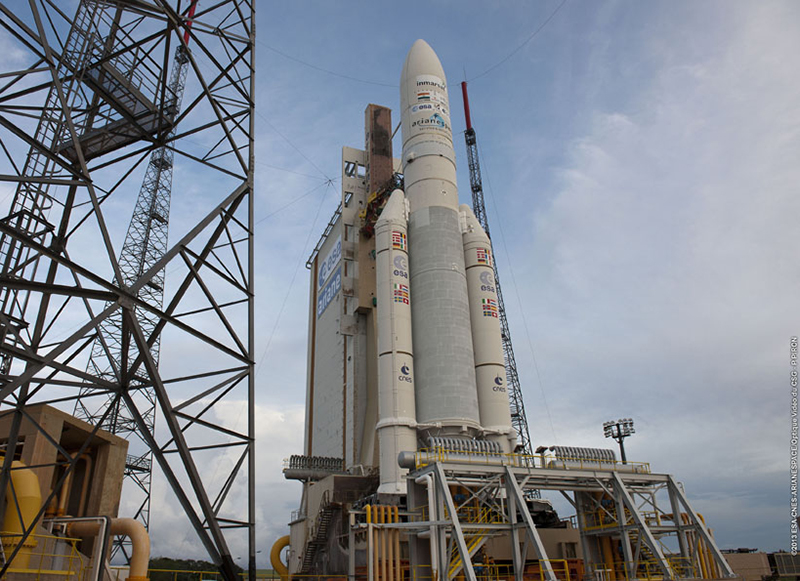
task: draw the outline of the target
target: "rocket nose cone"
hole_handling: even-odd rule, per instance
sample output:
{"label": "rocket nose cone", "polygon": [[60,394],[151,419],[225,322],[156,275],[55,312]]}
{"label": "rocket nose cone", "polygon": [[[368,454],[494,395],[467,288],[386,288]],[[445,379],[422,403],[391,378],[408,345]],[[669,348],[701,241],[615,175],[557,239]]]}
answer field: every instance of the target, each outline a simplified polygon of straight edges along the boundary
{"label": "rocket nose cone", "polygon": [[421,39],[417,39],[414,43],[408,53],[406,58],[401,77],[401,84],[410,77],[421,74],[431,74],[436,75],[444,79],[445,77],[443,69],[439,59],[435,52],[427,42]]}
{"label": "rocket nose cone", "polygon": [[421,39],[417,39],[413,44],[407,56],[407,59],[414,55],[425,53],[425,54],[430,53],[435,55],[435,53],[429,44],[425,40]]}

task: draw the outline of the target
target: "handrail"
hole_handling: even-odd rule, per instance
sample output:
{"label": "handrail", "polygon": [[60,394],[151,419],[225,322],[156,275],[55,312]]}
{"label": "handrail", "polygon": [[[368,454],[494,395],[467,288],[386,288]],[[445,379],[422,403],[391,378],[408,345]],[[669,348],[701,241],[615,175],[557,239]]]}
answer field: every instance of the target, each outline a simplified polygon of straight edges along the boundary
{"label": "handrail", "polygon": [[[61,537],[52,535],[30,534],[29,537],[40,541],[37,550],[30,555],[30,561],[38,560],[38,566],[16,567],[10,566],[6,572],[34,575],[35,581],[39,581],[43,575],[50,576],[57,576],[68,579],[75,575],[77,581],[83,580],[86,567],[88,560],[77,549],[76,544],[80,539],[68,537]],[[61,552],[56,552],[56,545],[58,541],[66,542],[70,549],[68,555]],[[0,531],[0,537],[11,536],[19,536],[12,533]],[[66,568],[59,566],[59,562],[66,564]]]}
{"label": "handrail", "polygon": [[649,463],[612,461],[582,458],[557,458],[552,455],[535,455],[457,450],[436,447],[419,449],[415,454],[416,469],[424,467],[435,462],[454,462],[470,464],[494,464],[528,468],[561,469],[575,469],[613,471],[628,471],[638,473],[651,473]]}

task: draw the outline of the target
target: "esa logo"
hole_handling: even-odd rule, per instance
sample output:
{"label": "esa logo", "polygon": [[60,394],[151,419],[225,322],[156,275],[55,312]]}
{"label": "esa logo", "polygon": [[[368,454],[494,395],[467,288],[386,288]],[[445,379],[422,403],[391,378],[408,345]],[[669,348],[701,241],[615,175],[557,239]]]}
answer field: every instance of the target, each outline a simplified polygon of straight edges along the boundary
{"label": "esa logo", "polygon": [[480,274],[480,280],[482,283],[481,287],[481,291],[495,292],[495,288],[493,284],[494,283],[492,275],[490,271],[486,270]]}
{"label": "esa logo", "polygon": [[499,392],[503,392],[503,394],[506,390],[506,388],[502,386],[504,385],[504,379],[499,375],[498,374],[494,380],[494,384],[492,387],[493,391]]}
{"label": "esa logo", "polygon": [[422,111],[429,110],[433,110],[433,105],[429,104],[419,104],[421,105],[416,105],[412,107],[412,112]]}
{"label": "esa logo", "polygon": [[323,281],[327,279],[328,273],[328,267],[327,262],[324,262],[320,265],[319,270],[319,276],[318,274],[319,279]]}
{"label": "esa logo", "polygon": [[410,369],[407,364],[404,363],[400,369],[401,373],[398,377],[399,381],[411,383],[412,379],[410,373]]}
{"label": "esa logo", "polygon": [[393,275],[396,276],[407,279],[408,278],[406,257],[402,255],[396,255],[393,261],[394,265]]}

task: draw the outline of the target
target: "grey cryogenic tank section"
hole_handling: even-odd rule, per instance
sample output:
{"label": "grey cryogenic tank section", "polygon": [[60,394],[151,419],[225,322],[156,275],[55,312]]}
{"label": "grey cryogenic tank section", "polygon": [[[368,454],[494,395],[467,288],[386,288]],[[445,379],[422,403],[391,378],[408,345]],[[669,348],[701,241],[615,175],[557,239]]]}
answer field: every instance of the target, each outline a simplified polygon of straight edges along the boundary
{"label": "grey cryogenic tank section", "polygon": [[409,204],[410,285],[415,294],[411,305],[415,359],[416,406],[417,421],[424,433],[478,435],[480,428],[470,318],[456,180],[456,170],[446,80],[440,61],[430,46],[422,40],[417,40],[408,53],[400,80],[403,151],[402,162],[406,194]]}

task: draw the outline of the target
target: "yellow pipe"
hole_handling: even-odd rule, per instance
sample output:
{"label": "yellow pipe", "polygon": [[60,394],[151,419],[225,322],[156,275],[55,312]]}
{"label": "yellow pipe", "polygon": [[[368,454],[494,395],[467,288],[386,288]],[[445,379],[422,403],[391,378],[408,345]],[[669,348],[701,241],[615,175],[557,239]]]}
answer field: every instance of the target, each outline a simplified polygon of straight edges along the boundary
{"label": "yellow pipe", "polygon": [[284,548],[290,544],[290,535],[286,535],[279,538],[273,545],[270,554],[270,561],[273,568],[280,576],[282,581],[286,581],[288,578],[288,567],[281,561],[281,553]]}
{"label": "yellow pipe", "polygon": [[[12,461],[11,480],[6,491],[6,508],[3,523],[3,533],[15,533],[4,537],[2,542],[6,555],[10,554],[21,538],[23,533],[34,521],[41,507],[42,501],[38,477],[31,469],[27,469],[21,461]],[[26,569],[29,564],[32,548],[36,547],[37,542],[31,533],[25,541],[16,556],[14,562],[16,567]],[[0,455],[0,462],[4,461],[4,457]],[[15,510],[18,504],[19,511]]]}
{"label": "yellow pipe", "polygon": [[56,516],[58,505],[58,498],[53,497],[50,502],[46,510],[45,514],[45,518],[51,518]]}
{"label": "yellow pipe", "polygon": [[[373,527],[371,537],[372,535],[373,565],[373,579],[378,579],[380,574],[379,565],[379,553],[380,549],[379,544],[378,530]],[[377,524],[377,515],[378,517],[377,507],[375,507],[375,521]]]}
{"label": "yellow pipe", "polygon": [[616,581],[616,573],[613,556],[613,551],[610,539],[608,536],[601,536],[600,539],[601,551],[606,569],[609,573],[610,581]]}
{"label": "yellow pipe", "polygon": [[[673,521],[676,525],[681,524],[685,525],[689,525],[689,517],[688,513],[682,512],[679,515],[680,524],[675,517],[674,513],[666,513],[660,518]],[[701,572],[701,578],[707,578],[703,558],[702,550],[699,550],[696,556]],[[685,531],[687,546],[688,544],[687,551],[694,547],[693,533],[690,531]],[[691,552],[689,554],[691,568],[694,569],[694,563],[691,559]]]}
{"label": "yellow pipe", "polygon": [[[387,574],[386,566],[388,565],[386,557],[387,552],[386,543],[386,528],[381,528],[381,578],[385,581],[389,578]],[[386,524],[386,506],[381,506],[381,524]]]}
{"label": "yellow pipe", "polygon": [[[393,531],[393,539],[395,547],[395,557],[396,561],[395,565],[396,569],[396,578],[401,581],[403,580],[402,571],[402,564],[400,546],[400,532],[398,528]],[[399,524],[399,509],[396,505],[394,508],[394,522]]]}
{"label": "yellow pipe", "polygon": [[[146,581],[150,555],[150,541],[147,531],[142,523],[132,518],[112,518],[109,534],[126,536],[131,540],[132,546],[129,575],[126,581]],[[68,523],[67,530],[67,536],[90,536],[97,535],[100,530],[100,523],[87,521]]]}
{"label": "yellow pipe", "polygon": [[[702,578],[708,579],[715,578],[705,548],[705,544],[701,536],[696,536],[694,532],[689,533],[692,540],[691,544],[694,548],[696,540],[697,546],[697,558],[700,565]],[[690,524],[690,516],[686,513],[681,513],[683,523],[687,525]]]}
{"label": "yellow pipe", "polygon": [[[76,466],[82,459],[86,465],[81,490],[81,494],[78,506],[78,512],[75,516],[83,516],[85,511],[90,473],[92,465],[92,461],[87,452],[81,455],[75,460]],[[66,515],[72,487],[75,470],[74,467],[67,476],[62,486],[58,499],[57,509],[54,513],[58,516],[62,516]],[[70,461],[73,459],[67,456],[66,460]],[[48,508],[48,512],[52,514],[52,509]],[[61,454],[59,455],[64,458]]]}
{"label": "yellow pipe", "polygon": [[[713,578],[720,578],[719,568],[715,559],[712,555],[710,547],[703,541],[702,545],[708,563],[709,575],[713,575]],[[710,536],[713,538],[713,531],[707,527],[703,514],[698,513],[698,517],[706,528]]]}
{"label": "yellow pipe", "polygon": [[[607,536],[600,536],[598,540],[599,542],[600,553],[607,571],[609,572],[609,581],[616,581],[616,572],[612,544],[610,538]],[[604,524],[604,516],[599,508],[595,513],[598,522],[594,524],[600,525]],[[601,492],[597,492],[592,494],[598,505],[606,495]]]}
{"label": "yellow pipe", "polygon": [[[386,559],[387,563],[385,567],[389,570],[389,574],[387,578],[390,581],[394,581],[394,529],[387,529],[384,535],[386,538]],[[392,507],[386,507],[389,517],[386,522],[391,522],[392,511]]]}
{"label": "yellow pipe", "polygon": [[78,509],[79,511],[78,516],[85,516],[88,488],[90,480],[91,469],[93,464],[92,459],[87,452],[81,455],[78,461],[83,460],[85,463],[85,467],[84,476],[81,489],[81,495]]}
{"label": "yellow pipe", "polygon": [[57,511],[56,515],[60,517],[66,515],[66,507],[71,491],[72,477],[75,470],[69,471],[62,486],[60,491]]}

